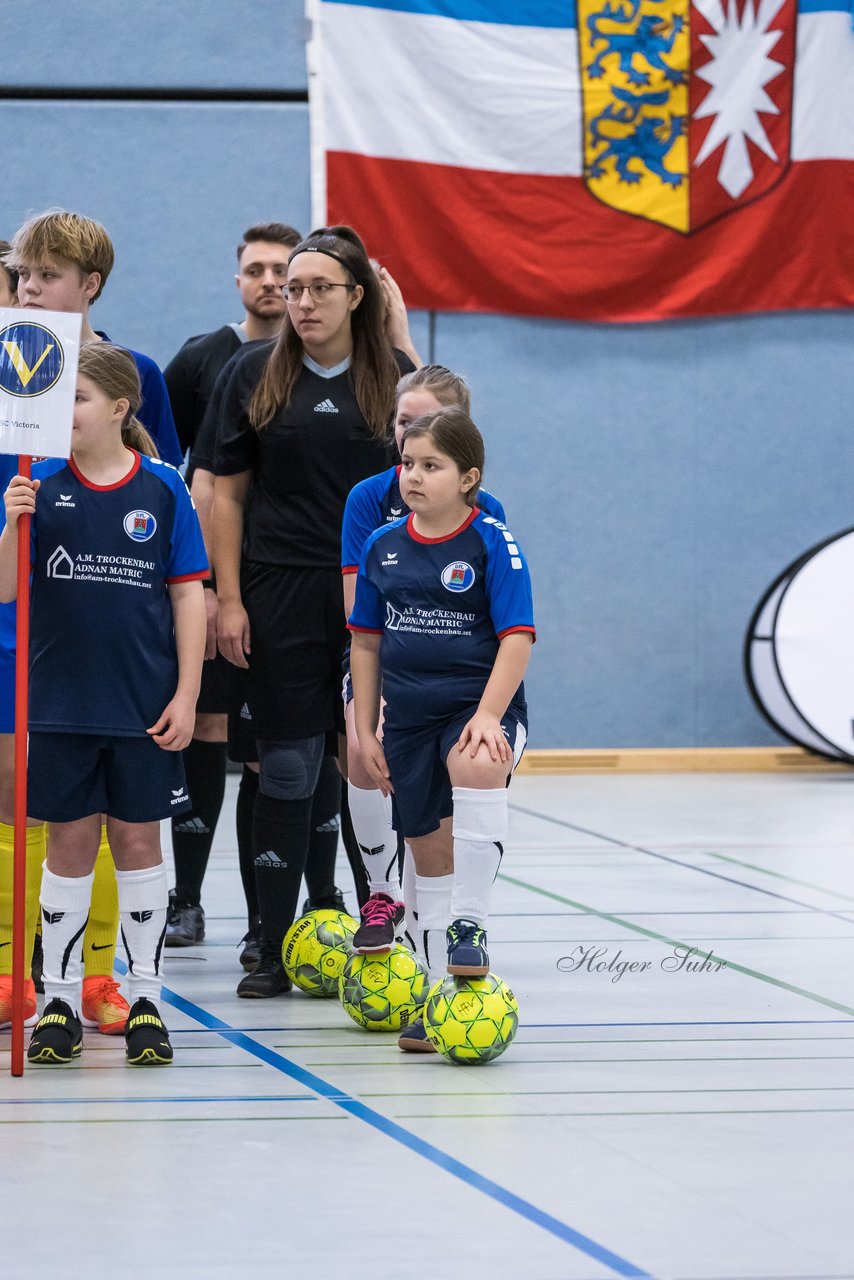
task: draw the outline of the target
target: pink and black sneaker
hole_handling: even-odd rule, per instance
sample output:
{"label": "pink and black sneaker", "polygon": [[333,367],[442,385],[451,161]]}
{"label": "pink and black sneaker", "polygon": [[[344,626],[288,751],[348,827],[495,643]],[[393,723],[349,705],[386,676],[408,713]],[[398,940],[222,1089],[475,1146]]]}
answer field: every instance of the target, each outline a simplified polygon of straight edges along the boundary
{"label": "pink and black sneaker", "polygon": [[395,943],[395,926],[403,920],[405,912],[404,903],[395,901],[385,893],[377,893],[372,895],[361,908],[361,922],[352,939],[352,945],[357,952],[365,954],[390,950]]}

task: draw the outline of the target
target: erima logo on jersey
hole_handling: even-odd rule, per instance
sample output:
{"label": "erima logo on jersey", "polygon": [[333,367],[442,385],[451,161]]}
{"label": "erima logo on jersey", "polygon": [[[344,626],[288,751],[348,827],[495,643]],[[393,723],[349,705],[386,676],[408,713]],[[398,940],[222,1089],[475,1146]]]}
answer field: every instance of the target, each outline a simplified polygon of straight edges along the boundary
{"label": "erima logo on jersey", "polygon": [[137,542],[141,542],[149,540],[155,532],[157,527],[157,521],[151,513],[145,510],[137,510],[126,513],[123,523],[124,530],[131,539]]}
{"label": "erima logo on jersey", "polygon": [[173,806],[184,803],[188,798],[185,788],[183,787],[177,790],[172,790],[172,794],[173,798],[170,803]]}
{"label": "erima logo on jersey", "polygon": [[494,517],[484,517],[484,523],[493,525],[501,532],[507,546],[507,550],[511,557],[511,567],[516,570],[522,569],[522,562],[518,546],[516,545],[514,537],[503,523]]}
{"label": "erima logo on jersey", "polygon": [[75,508],[76,504],[72,499],[72,495],[60,494],[59,499],[55,501],[55,507],[66,507]]}
{"label": "erima logo on jersey", "polygon": [[389,513],[388,520],[396,520],[402,516],[402,508],[390,508]]}
{"label": "erima logo on jersey", "polygon": [[45,575],[49,578],[72,580],[74,572],[73,562],[68,552],[60,544],[48,558]]}
{"label": "erima logo on jersey", "polygon": [[447,590],[457,593],[465,592],[472,586],[475,580],[475,574],[471,565],[466,562],[458,561],[449,564],[442,570],[441,581]]}
{"label": "erima logo on jersey", "polygon": [[338,409],[331,400],[327,398],[315,406],[314,412],[333,413],[337,414],[339,411]]}
{"label": "erima logo on jersey", "polygon": [[393,566],[397,566],[397,557],[398,553],[394,552],[388,552],[386,560],[385,558],[382,562],[383,567]]}

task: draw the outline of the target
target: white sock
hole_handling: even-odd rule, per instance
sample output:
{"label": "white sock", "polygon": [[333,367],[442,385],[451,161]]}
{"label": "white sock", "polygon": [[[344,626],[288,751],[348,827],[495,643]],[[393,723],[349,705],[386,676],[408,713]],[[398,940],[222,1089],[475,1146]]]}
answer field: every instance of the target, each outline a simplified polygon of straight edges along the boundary
{"label": "white sock", "polygon": [[61,877],[50,871],[44,863],[40,896],[42,912],[43,974],[46,1004],[55,998],[65,1001],[76,1015],[80,1014],[82,995],[82,961],[83,937],[89,914],[94,873],[81,877]]}
{"label": "white sock", "polygon": [[370,894],[384,893],[396,901],[401,897],[397,852],[397,837],[392,828],[391,798],[383,796],[379,789],[365,790],[348,782],[348,801],[353,828],[360,848],[369,884]]}
{"label": "white sock", "polygon": [[483,790],[470,788],[453,787],[454,888],[451,905],[451,919],[469,919],[484,927],[489,911],[492,887],[499,868],[508,826],[507,788]]}
{"label": "white sock", "polygon": [[403,924],[403,936],[400,940],[411,949],[417,952],[419,948],[418,925],[418,915],[416,893],[416,876],[414,860],[409,843],[404,843],[404,850],[402,885],[402,896],[406,909]]}
{"label": "white sock", "polygon": [[451,903],[454,881],[454,874],[435,877],[415,875],[418,922],[419,953],[427,966],[431,983],[443,980],[447,975],[447,928],[451,921]]}
{"label": "white sock", "polygon": [[161,960],[166,924],[166,914],[168,899],[168,883],[165,865],[161,862],[157,866],[140,870],[116,872],[122,939],[128,959],[128,973],[126,984],[131,1005],[142,996],[158,1003],[161,992]]}

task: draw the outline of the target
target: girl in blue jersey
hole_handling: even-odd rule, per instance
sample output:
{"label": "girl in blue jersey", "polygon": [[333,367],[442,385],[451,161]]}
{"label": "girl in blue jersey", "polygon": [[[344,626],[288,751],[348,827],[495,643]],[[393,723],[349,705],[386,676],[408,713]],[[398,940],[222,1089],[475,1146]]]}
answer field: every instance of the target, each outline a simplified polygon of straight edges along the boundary
{"label": "girl in blue jersey", "polygon": [[[344,690],[347,743],[348,800],[355,834],[361,851],[371,895],[361,909],[362,922],[353,939],[354,948],[363,952],[380,951],[391,947],[401,912],[397,838],[392,829],[391,799],[380,792],[363,763],[356,734],[351,680],[346,676]],[[402,465],[398,464],[355,485],[346,502],[342,530],[342,567],[345,613],[348,618],[354,606],[357,568],[367,539],[379,527],[409,515],[409,509],[401,495],[400,480]],[[426,365],[402,377],[397,384],[394,435],[399,454],[406,428],[419,417],[455,405],[470,413],[471,393],[465,380],[442,365]],[[405,931],[417,948],[415,885],[411,854],[408,850],[404,862],[403,898],[409,913]],[[481,489],[477,499],[482,509],[504,521],[504,510],[499,501]]]}
{"label": "girl in blue jersey", "polygon": [[[359,563],[355,604],[349,620],[356,729],[365,766],[382,793],[393,794],[396,824],[412,847],[418,879],[419,924],[432,932],[446,924],[447,972],[461,975],[484,975],[490,967],[484,928],[507,827],[507,781],[526,739],[527,714],[522,683],[534,634],[530,576],[519,547],[503,522],[475,506],[484,464],[483,440],[465,411],[451,407],[416,420],[403,434],[401,493],[412,514],[371,534]],[[383,743],[377,738],[381,692],[386,701]]]}
{"label": "girl in blue jersey", "polygon": [[124,1034],[131,1064],[170,1063],[173,1051],[157,1008],[161,987],[160,964],[167,905],[167,879],[160,849],[159,820],[189,809],[180,752],[191,738],[205,644],[205,610],[201,581],[209,571],[198,521],[182,478],[173,468],[138,452],[151,441],[134,416],[141,397],[139,377],[131,354],[107,344],[90,344],[81,350],[73,422],[71,459],[36,463],[32,480],[15,476],[5,493],[6,527],[0,539],[0,601],[16,598],[17,521],[22,514],[33,513],[28,813],[51,824],[41,890],[46,1007],[30,1038],[29,1061],[65,1064],[81,1054],[81,955],[103,812],[116,865],[122,937],[128,954],[128,987],[133,1000]]}

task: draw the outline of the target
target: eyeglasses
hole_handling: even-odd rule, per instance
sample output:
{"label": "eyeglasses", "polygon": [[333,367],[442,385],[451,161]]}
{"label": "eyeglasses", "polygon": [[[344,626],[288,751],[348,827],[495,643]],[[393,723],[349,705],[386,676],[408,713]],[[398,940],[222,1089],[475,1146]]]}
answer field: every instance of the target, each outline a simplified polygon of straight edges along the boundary
{"label": "eyeglasses", "polygon": [[350,290],[356,287],[352,284],[346,283],[335,283],[319,281],[307,285],[293,284],[287,284],[283,286],[283,296],[288,303],[299,303],[306,289],[309,293],[311,298],[316,302],[323,302],[331,300],[331,291],[336,288],[344,288]]}

